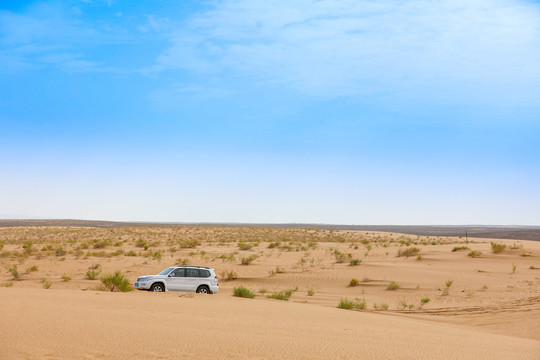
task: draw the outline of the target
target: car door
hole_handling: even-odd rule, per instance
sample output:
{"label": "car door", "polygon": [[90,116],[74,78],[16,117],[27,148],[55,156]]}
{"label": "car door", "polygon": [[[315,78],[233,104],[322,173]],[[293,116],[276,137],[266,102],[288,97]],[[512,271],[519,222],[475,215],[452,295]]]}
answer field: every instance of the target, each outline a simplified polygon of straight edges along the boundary
{"label": "car door", "polygon": [[183,291],[185,288],[185,269],[183,268],[178,268],[169,273],[167,280],[167,286],[168,290],[179,291]]}
{"label": "car door", "polygon": [[192,268],[186,268],[185,279],[185,291],[191,291],[195,292],[199,284],[200,280],[198,276],[198,269]]}

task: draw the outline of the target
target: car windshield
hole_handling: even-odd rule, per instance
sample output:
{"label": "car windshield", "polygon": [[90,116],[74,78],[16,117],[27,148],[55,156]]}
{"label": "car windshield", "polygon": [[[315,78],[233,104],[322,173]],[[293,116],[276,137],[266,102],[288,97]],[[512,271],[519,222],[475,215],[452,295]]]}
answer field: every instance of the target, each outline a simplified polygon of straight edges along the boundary
{"label": "car windshield", "polygon": [[170,267],[170,268],[165,269],[158,274],[159,275],[166,275],[171,271],[175,268],[174,267]]}

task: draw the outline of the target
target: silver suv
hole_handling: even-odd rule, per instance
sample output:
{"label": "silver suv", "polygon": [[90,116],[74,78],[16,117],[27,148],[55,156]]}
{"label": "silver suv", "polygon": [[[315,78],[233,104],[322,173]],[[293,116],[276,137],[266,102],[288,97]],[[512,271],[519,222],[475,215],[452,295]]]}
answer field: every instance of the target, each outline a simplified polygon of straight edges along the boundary
{"label": "silver suv", "polygon": [[162,271],[156,275],[143,276],[138,278],[134,284],[134,289],[148,290],[156,292],[173,291],[178,291],[204,293],[210,294],[219,292],[218,279],[213,268],[194,266],[181,266],[179,267],[170,267]]}

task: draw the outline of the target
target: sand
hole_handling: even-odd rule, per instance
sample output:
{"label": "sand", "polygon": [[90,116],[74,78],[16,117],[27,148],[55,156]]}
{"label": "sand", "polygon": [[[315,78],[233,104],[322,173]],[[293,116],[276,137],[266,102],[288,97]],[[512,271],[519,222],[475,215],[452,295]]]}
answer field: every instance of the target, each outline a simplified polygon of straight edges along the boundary
{"label": "sand", "polygon": [[[540,242],[495,240],[508,248],[498,255],[491,252],[490,239],[473,239],[468,245],[458,238],[422,238],[393,234],[349,232],[324,232],[302,233],[284,230],[260,233],[241,229],[183,229],[181,235],[168,228],[112,231],[62,228],[0,229],[2,271],[0,275],[0,359],[207,359],[390,359],[540,359]],[[213,267],[220,276],[220,293],[212,295],[136,291],[124,293],[97,291],[99,280],[88,280],[85,275],[92,264],[99,264],[102,274],[120,270],[132,281],[141,275],[151,274],[176,263],[177,259],[187,259],[193,264]],[[94,239],[113,239],[119,238],[126,241],[117,246],[91,247],[76,255],[77,247]],[[337,309],[340,298],[367,300],[367,308],[360,311]],[[193,232],[201,243],[196,248],[171,250],[172,243],[189,237]],[[421,257],[397,257],[397,252],[406,248],[400,241],[413,241],[409,246],[421,248]],[[268,299],[266,294],[298,286],[289,301]],[[241,285],[251,289],[257,295],[253,300],[231,296],[233,288]],[[357,266],[350,266],[348,261],[336,264],[335,249],[363,261]],[[240,250],[234,238],[258,240],[250,250]],[[468,250],[451,252],[455,246],[466,246],[483,252],[477,259],[467,256]],[[162,241],[145,250],[134,245],[139,238]],[[109,255],[119,249],[135,251],[139,256]],[[251,255],[260,256],[249,265],[240,265],[240,258]],[[23,240],[32,239],[35,250],[24,253]],[[17,281],[7,269],[16,264],[20,273]],[[163,249],[161,260],[145,254]],[[375,310],[373,304],[388,304],[388,311]],[[397,290],[386,290],[391,280],[401,285]],[[226,273],[237,273],[237,280],[225,281]],[[277,237],[283,240],[276,248],[267,247]],[[359,279],[359,286],[348,287],[351,278]],[[56,249],[61,246],[67,254],[56,256]],[[429,298],[430,302],[420,307],[420,298]],[[301,237],[315,241],[315,245],[300,241]],[[43,280],[52,283],[49,289],[43,288]],[[234,255],[234,262],[219,256]],[[72,278],[69,282],[60,278],[65,274]],[[40,250],[50,243],[52,250]],[[454,280],[446,292],[447,280]],[[90,253],[106,251],[98,257]],[[27,271],[35,265],[38,271]]]}

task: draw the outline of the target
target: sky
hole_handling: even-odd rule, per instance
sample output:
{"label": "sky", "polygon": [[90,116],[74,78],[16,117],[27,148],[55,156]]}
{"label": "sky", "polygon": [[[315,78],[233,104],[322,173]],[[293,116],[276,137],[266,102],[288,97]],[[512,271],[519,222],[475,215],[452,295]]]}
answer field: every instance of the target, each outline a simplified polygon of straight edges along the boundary
{"label": "sky", "polygon": [[540,225],[540,1],[512,0],[379,0],[330,0],[116,1],[112,0],[0,1],[0,218],[57,218],[132,221],[442,225],[447,224]]}

